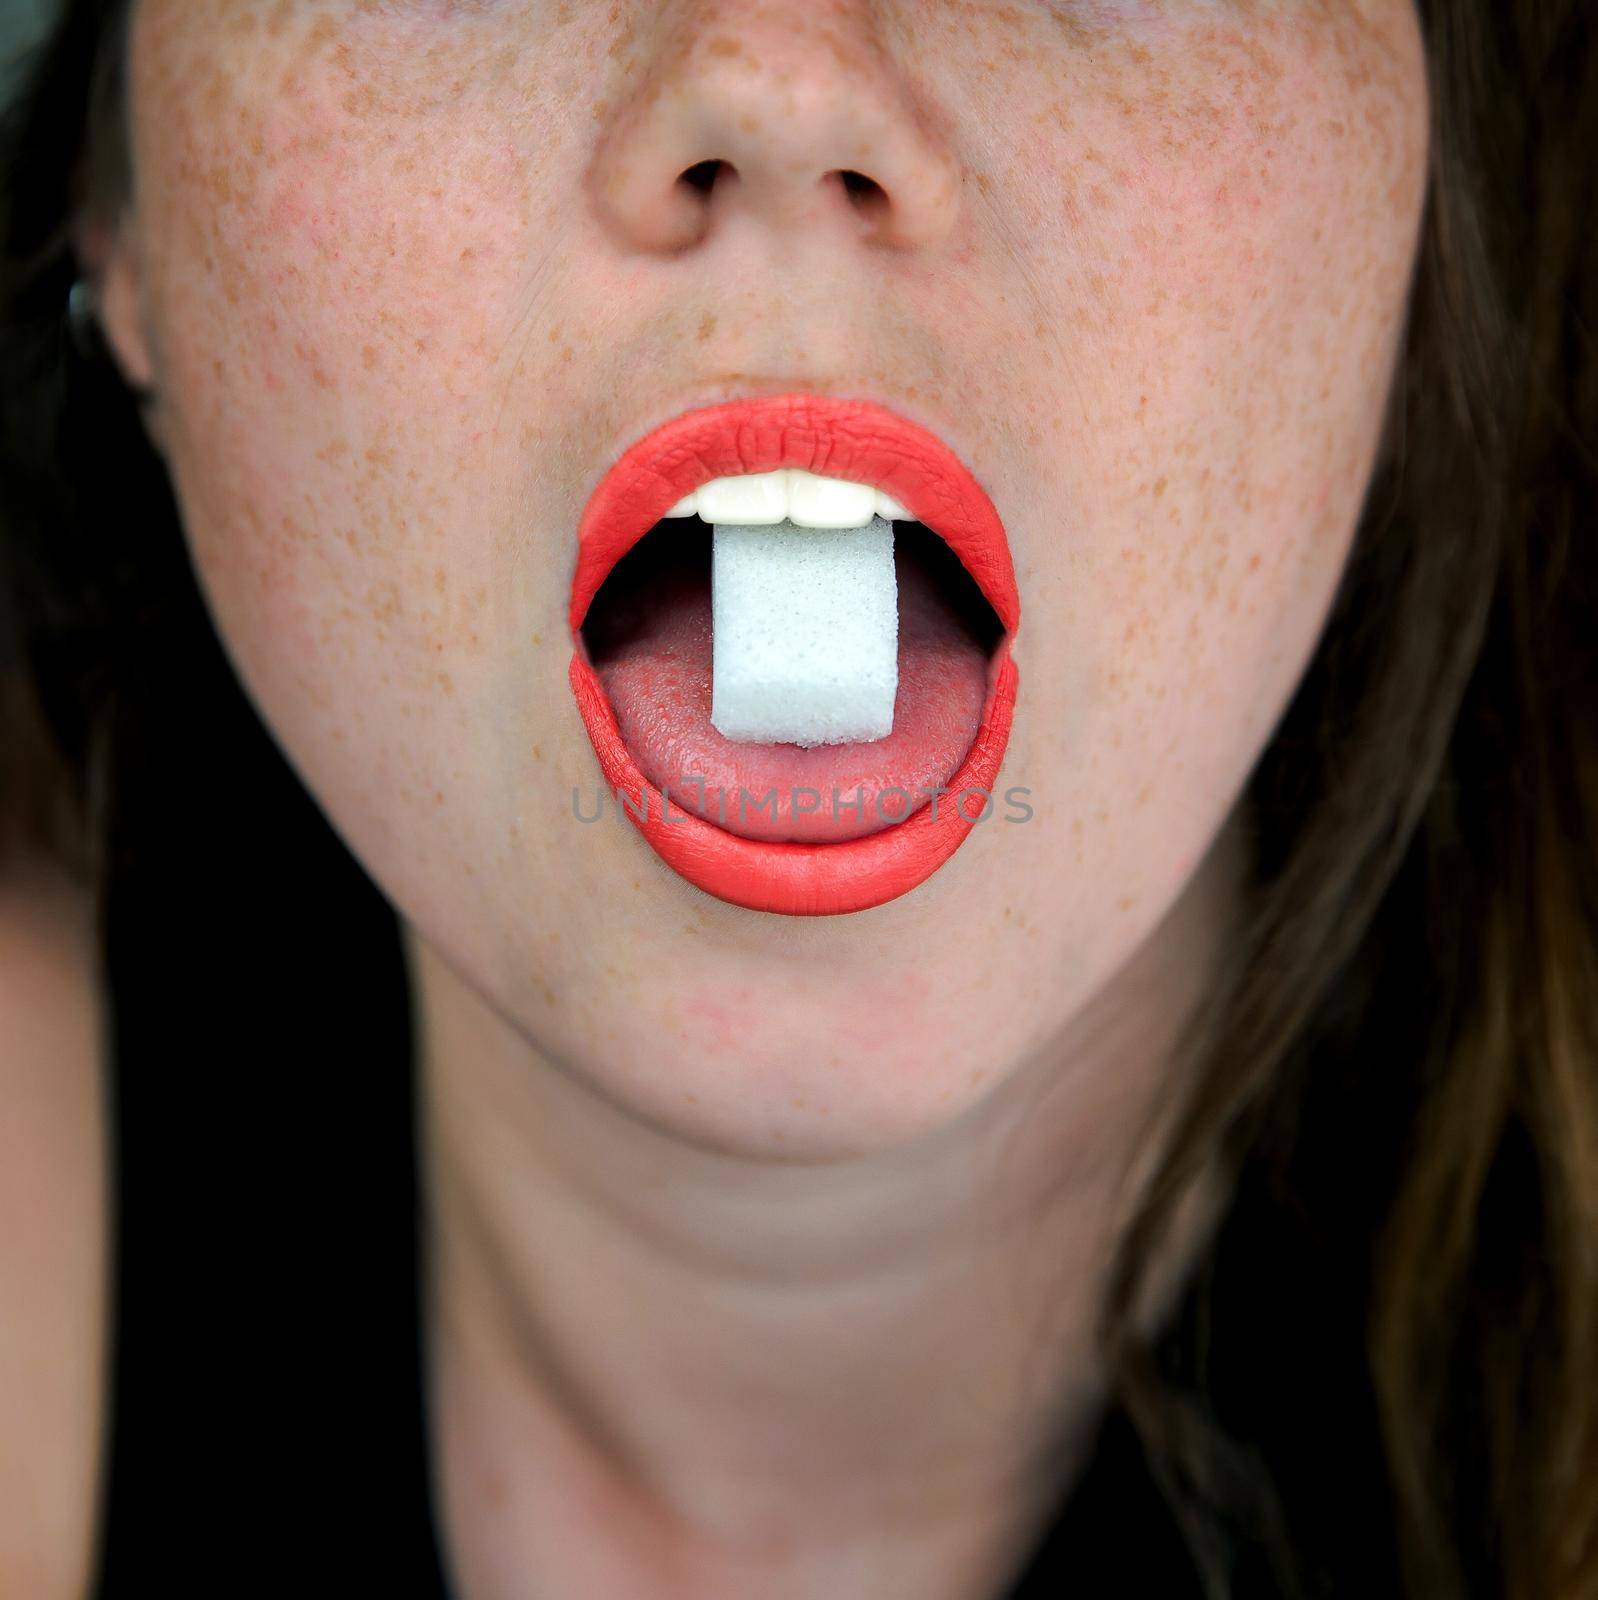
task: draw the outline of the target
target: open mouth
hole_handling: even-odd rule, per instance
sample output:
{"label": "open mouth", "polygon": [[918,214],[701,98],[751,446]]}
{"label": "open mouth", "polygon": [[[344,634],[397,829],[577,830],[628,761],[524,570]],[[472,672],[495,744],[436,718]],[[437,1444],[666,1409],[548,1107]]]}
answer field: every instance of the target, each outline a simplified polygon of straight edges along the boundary
{"label": "open mouth", "polygon": [[857,911],[906,893],[942,865],[987,813],[1010,726],[1018,678],[1008,653],[1019,610],[1007,544],[993,504],[951,450],[927,430],[869,402],[793,394],[714,405],[676,417],[633,445],[605,476],[582,517],[571,607],[573,691],[606,780],[629,818],[665,862],[709,894],[756,909],[796,915]]}
{"label": "open mouth", "polygon": [[622,558],[596,594],[582,631],[591,661],[615,713],[620,734],[644,778],[677,806],[744,838],[833,844],[893,827],[950,782],[975,739],[981,720],[989,660],[1002,630],[995,613],[943,540],[917,521],[895,521],[891,555],[897,598],[896,680],[890,731],[876,739],[803,745],[793,740],[733,739],[713,725],[712,525],[698,513],[660,521]]}

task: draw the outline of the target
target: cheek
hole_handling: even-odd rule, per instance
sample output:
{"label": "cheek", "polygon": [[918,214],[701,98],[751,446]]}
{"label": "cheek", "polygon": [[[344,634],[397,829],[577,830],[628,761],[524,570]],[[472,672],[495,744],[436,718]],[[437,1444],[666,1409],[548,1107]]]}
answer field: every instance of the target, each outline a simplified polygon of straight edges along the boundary
{"label": "cheek", "polygon": [[1257,666],[1259,694],[1244,708],[1253,736],[1307,656],[1352,539],[1382,421],[1405,307],[1423,186],[1424,107],[1399,89],[1409,78],[1346,17],[1335,26],[1304,23],[1265,45],[1252,39],[1222,120],[1183,130],[1188,160],[1163,163],[1131,191],[1142,216],[1125,227],[1127,267],[1117,287],[1124,326],[1136,329],[1119,404],[1123,457],[1106,479],[1123,487],[1122,505],[1160,565],[1150,570],[1117,550],[1117,565],[1150,605],[1185,623],[1172,667],[1186,685],[1231,699],[1248,686],[1233,664]]}
{"label": "cheek", "polygon": [[524,287],[503,259],[525,236],[526,174],[491,117],[450,115],[447,149],[418,122],[352,115],[341,78],[306,65],[314,25],[294,48],[239,45],[222,26],[185,49],[153,32],[142,36],[140,99],[166,111],[140,118],[139,170],[160,175],[141,198],[154,327],[158,330],[173,478],[198,573],[243,679],[300,756],[333,772],[333,744],[400,793],[436,794],[439,774],[421,772],[408,751],[434,749],[439,769],[473,759],[460,701],[495,696],[506,667],[559,628],[560,596],[530,578],[550,565],[510,546],[542,532],[489,512],[541,419],[504,407],[508,328],[518,327],[513,301]]}
{"label": "cheek", "polygon": [[1353,538],[1382,423],[1403,318],[1424,184],[1426,109],[1418,34],[1396,10],[1379,37],[1344,8],[1305,8],[1297,20],[1172,29],[1072,85],[1038,120],[1022,159],[1070,175],[1053,215],[1039,208],[1039,281],[1054,281],[1053,351],[1044,403],[1061,421],[1056,522],[1032,528],[1020,575],[1032,622],[1018,641],[1018,657],[1039,713],[1020,758],[1057,781],[1040,801],[1078,841],[1062,872],[1091,873],[1112,862],[1122,907],[1157,905],[1186,874],[1245,779],[1315,647]]}

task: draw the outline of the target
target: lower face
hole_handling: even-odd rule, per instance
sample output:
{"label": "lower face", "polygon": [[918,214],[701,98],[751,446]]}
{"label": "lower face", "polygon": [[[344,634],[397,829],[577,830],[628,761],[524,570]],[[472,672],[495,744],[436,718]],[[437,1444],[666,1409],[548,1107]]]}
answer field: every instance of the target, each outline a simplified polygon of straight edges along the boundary
{"label": "lower face", "polygon": [[[727,1150],[815,1158],[886,1147],[948,1123],[1052,1047],[1162,925],[1220,833],[1322,633],[1377,450],[1412,268],[1427,149],[1424,58],[1411,0],[1128,0],[963,6],[698,0],[446,5],[434,0],[137,0],[131,47],[137,265],[164,443],[196,570],[231,657],[263,718],[328,816],[409,924],[535,1050],[660,1127]],[[939,723],[945,777],[1003,711],[986,813],[943,849],[859,888],[845,852],[890,854],[919,811],[850,838],[694,823],[749,870],[720,876],[645,835],[608,786],[602,708],[573,695],[585,661],[615,714],[649,705],[612,674],[616,615],[665,616],[674,578],[613,572],[578,617],[579,539],[611,469],[659,428],[727,402],[800,397],[864,404],[952,459],[991,514],[1013,584],[1013,615],[957,556],[932,498],[896,529],[902,631],[937,617],[963,667],[917,692],[903,654],[895,721]],[[595,171],[649,172],[648,107],[722,104],[729,55],[760,73],[768,43],[804,81],[873,99],[958,180],[958,207],[937,235],[899,250],[783,229],[747,185],[690,248],[668,252],[595,203]],[[821,778],[872,767],[863,744],[805,755]],[[657,482],[640,557],[678,532]],[[797,848],[826,880],[781,877]],[[785,756],[745,746],[732,755],[778,771]],[[647,739],[621,715],[623,754]]]}

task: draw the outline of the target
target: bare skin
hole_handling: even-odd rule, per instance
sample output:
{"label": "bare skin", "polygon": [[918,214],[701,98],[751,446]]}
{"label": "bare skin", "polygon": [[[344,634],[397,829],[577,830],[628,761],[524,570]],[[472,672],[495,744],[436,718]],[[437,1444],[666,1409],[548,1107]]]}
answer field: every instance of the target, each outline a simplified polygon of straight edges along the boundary
{"label": "bare skin", "polygon": [[[652,1596],[997,1596],[1036,1540],[1076,1466],[1101,1402],[1092,1351],[1094,1296],[1135,1186],[1120,1166],[1149,1107],[1147,1063],[1167,1057],[1178,1008],[1202,989],[1242,862],[1237,836],[1227,832],[1168,922],[1069,1029],[956,1124],[870,1158],[788,1166],[682,1145],[549,1069],[528,1075],[525,1046],[418,940],[412,950],[426,1007],[438,1320],[434,1348],[447,1524],[463,1595]],[[1209,1218],[1210,1195],[1196,1204],[1158,1279],[1155,1312]],[[1150,993],[1160,1006],[1131,1006],[1123,997]]]}
{"label": "bare skin", "polygon": [[93,905],[88,891],[39,855],[0,854],[0,1156],[0,1593],[49,1600],[81,1600],[90,1581],[103,1425],[107,1248],[105,1128],[102,1082],[100,993],[93,935]]}
{"label": "bare skin", "polygon": [[[927,5],[907,0],[663,0],[656,4],[139,0],[131,47],[136,196],[113,228],[82,233],[124,372],[159,391],[151,431],[168,459],[196,566],[239,671],[276,736],[403,919],[423,1018],[437,1495],[459,1594],[978,1599],[999,1595],[1046,1513],[1102,1400],[1088,1333],[1144,1150],[1138,1134],[1177,1099],[1171,1048],[1233,925],[1243,867],[1238,797],[1319,638],[1374,462],[1414,255],[1427,152],[1423,55],[1410,0],[1123,0]],[[1033,821],[981,831],[922,889],[868,913],[798,922],[713,902],[672,875],[625,826],[577,830],[567,799],[595,770],[565,682],[564,610],[579,509],[619,447],[692,403],[800,388],[879,399],[939,432],[970,464],[1005,518],[1022,594],[1021,694],[1005,777],[1032,790]],[[712,156],[739,172],[702,204],[685,199],[677,174]],[[846,168],[874,178],[886,201],[863,214],[824,176]],[[1173,1286],[1208,1207],[1162,1271]]]}

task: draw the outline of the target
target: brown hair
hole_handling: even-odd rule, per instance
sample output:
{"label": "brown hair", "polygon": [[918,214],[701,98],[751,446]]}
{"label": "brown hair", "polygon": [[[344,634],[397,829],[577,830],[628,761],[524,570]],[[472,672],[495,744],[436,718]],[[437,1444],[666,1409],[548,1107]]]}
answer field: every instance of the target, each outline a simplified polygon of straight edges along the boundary
{"label": "brown hair", "polygon": [[[1359,536],[1316,658],[1249,784],[1256,881],[1249,922],[1193,1040],[1192,1098],[1122,1252],[1102,1330],[1124,1392],[1178,1493],[1203,1504],[1213,1483],[1252,1499],[1255,1525],[1279,1531],[1295,1519],[1268,1483],[1293,1480],[1281,1457],[1246,1462],[1217,1426],[1203,1380],[1176,1390],[1132,1328],[1140,1273],[1196,1175],[1217,1150],[1238,1181],[1333,1228],[1369,1216],[1368,1248],[1351,1274],[1390,1484],[1398,1550],[1414,1593],[1556,1596],[1598,1592],[1598,610],[1593,526],[1598,393],[1593,151],[1598,150],[1598,45],[1581,4],[1422,3],[1433,108],[1430,184],[1402,365]],[[1301,1563],[1283,1562],[1283,1587],[1302,1585]]]}
{"label": "brown hair", "polygon": [[[1192,1090],[1114,1269],[1101,1332],[1109,1367],[1214,1594],[1232,1591],[1241,1545],[1267,1550],[1276,1587],[1300,1591],[1358,1571],[1337,1516],[1357,1501],[1419,1594],[1548,1597],[1598,1592],[1598,775],[1593,443],[1598,430],[1592,162],[1598,143],[1598,49],[1581,0],[1421,0],[1433,110],[1431,179],[1402,364],[1362,524],[1319,649],[1248,785],[1254,879],[1244,930],[1190,1040]],[[198,608],[164,471],[145,441],[133,400],[106,368],[75,359],[59,316],[75,271],[67,225],[75,203],[114,207],[128,181],[121,74],[127,0],[74,0],[36,60],[0,132],[0,811],[14,835],[55,851],[96,881],[121,676],[135,652],[173,646],[172,619]],[[1150,1264],[1200,1173],[1219,1159],[1234,1197],[1172,1337],[1146,1337],[1135,1313]],[[1348,1461],[1317,1461],[1335,1424],[1306,1351],[1348,1366],[1349,1394],[1368,1395],[1378,1481],[1347,1486]],[[150,520],[126,540],[127,506]]]}

